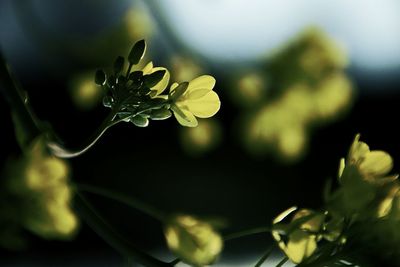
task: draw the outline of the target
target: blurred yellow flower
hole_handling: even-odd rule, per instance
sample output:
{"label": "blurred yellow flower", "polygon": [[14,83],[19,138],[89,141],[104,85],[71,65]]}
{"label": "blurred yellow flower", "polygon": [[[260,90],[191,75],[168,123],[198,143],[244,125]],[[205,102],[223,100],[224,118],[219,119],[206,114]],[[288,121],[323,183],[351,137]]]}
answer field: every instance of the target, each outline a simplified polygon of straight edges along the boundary
{"label": "blurred yellow flower", "polygon": [[197,156],[202,155],[207,152],[213,149],[220,143],[222,135],[222,131],[221,126],[217,120],[213,119],[198,119],[198,127],[181,127],[180,132],[180,138],[183,149],[189,154],[193,156]]}
{"label": "blurred yellow flower", "polygon": [[208,265],[214,262],[222,251],[223,245],[223,241],[220,235],[215,231],[211,225],[205,222],[201,221],[194,217],[186,215],[179,215],[172,218],[166,226],[164,230],[165,235],[168,247],[179,257],[185,262],[194,266],[203,266]]}
{"label": "blurred yellow flower", "polygon": [[87,73],[84,73],[74,76],[71,80],[69,84],[71,96],[73,102],[76,107],[82,110],[88,110],[93,109],[96,105],[100,104],[103,96],[103,92],[102,88],[96,85],[93,81],[93,75],[92,71]]}
{"label": "blurred yellow flower", "polygon": [[26,228],[38,235],[45,238],[54,239],[61,239],[70,238],[76,231],[78,227],[78,219],[71,209],[70,204],[72,193],[68,183],[69,173],[69,167],[65,161],[48,154],[45,147],[43,140],[39,137],[25,154],[23,158],[16,163],[13,167],[8,184],[10,191],[20,199],[22,204],[21,217],[21,224]]}
{"label": "blurred yellow flower", "polygon": [[170,74],[168,70],[166,68],[162,67],[154,67],[152,62],[150,62],[142,69],[143,75],[148,75],[153,73],[157,71],[163,70],[166,72],[165,73],[162,79],[154,86],[150,88],[151,92],[150,91],[150,96],[154,98],[161,94],[167,87],[169,83],[170,78]]}
{"label": "blurred yellow flower", "polygon": [[176,90],[179,85],[176,83],[172,84],[170,90],[170,97],[174,99],[171,108],[176,118],[181,125],[189,127],[194,127],[198,125],[196,117],[203,118],[209,118],[216,114],[220,108],[220,101],[218,95],[213,90],[216,81],[212,76],[204,75],[194,79],[188,83],[186,90],[182,93],[178,92],[178,97]]}

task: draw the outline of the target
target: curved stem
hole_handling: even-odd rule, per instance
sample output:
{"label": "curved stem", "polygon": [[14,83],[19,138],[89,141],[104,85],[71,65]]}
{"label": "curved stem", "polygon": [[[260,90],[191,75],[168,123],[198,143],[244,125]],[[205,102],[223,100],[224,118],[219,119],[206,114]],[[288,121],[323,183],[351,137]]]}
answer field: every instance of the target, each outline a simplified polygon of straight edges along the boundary
{"label": "curved stem", "polygon": [[24,140],[18,140],[24,142],[20,143],[22,149],[30,144],[35,138],[41,134],[41,130],[37,119],[31,109],[27,98],[19,87],[7,65],[5,60],[0,50],[0,89],[9,104],[10,108],[12,111],[15,119],[20,126],[23,127],[24,136]]}
{"label": "curved stem", "polygon": [[171,266],[170,264],[159,260],[139,250],[120,236],[94,209],[79,192],[77,192],[75,202],[77,211],[79,212],[81,218],[83,218],[99,236],[100,236],[109,244],[123,255],[127,257],[135,260],[145,266],[156,267],[164,267]]}
{"label": "curved stem", "polygon": [[122,194],[105,189],[94,186],[81,184],[75,184],[76,189],[81,192],[86,192],[109,198],[114,200],[125,204],[138,210],[155,219],[160,221],[164,221],[166,216],[160,211],[138,200],[131,197],[126,196]]}
{"label": "curved stem", "polygon": [[54,155],[61,158],[71,158],[76,157],[84,153],[90,149],[102,136],[110,127],[120,122],[119,120],[114,122],[113,120],[117,114],[115,112],[111,112],[105,119],[100,126],[86,143],[83,144],[80,148],[74,149],[69,149],[57,142],[50,140],[47,142],[47,146]]}
{"label": "curved stem", "polygon": [[272,230],[268,227],[256,227],[258,228],[253,228],[229,234],[224,237],[225,242],[226,241],[229,241],[234,239],[238,239],[239,238],[244,237],[255,234],[258,234],[270,232]]}

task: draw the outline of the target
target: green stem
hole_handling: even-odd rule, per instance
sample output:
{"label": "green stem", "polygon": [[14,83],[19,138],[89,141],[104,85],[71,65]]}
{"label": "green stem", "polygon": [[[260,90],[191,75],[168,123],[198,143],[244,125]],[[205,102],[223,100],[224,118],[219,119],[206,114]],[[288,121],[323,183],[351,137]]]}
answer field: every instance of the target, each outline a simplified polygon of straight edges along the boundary
{"label": "green stem", "polygon": [[154,267],[164,267],[171,266],[170,264],[159,260],[139,250],[120,236],[115,230],[111,228],[109,224],[101,217],[79,192],[77,192],[75,200],[76,208],[81,217],[85,220],[88,225],[111,246],[116,250],[126,257],[131,258],[135,260],[139,263],[145,266]]}
{"label": "green stem", "polygon": [[161,222],[165,221],[165,215],[160,211],[138,200],[128,196],[115,192],[105,189],[94,186],[81,184],[75,184],[76,189],[81,192],[86,192],[94,194],[108,198],[125,204],[136,209],[157,220]]}
{"label": "green stem", "polygon": [[28,146],[35,138],[41,134],[41,130],[39,126],[39,122],[34,115],[29,105],[28,100],[14,79],[12,74],[8,67],[4,58],[0,50],[0,89],[2,93],[8,102],[11,109],[15,118],[18,122],[23,128],[25,138],[21,148]]}
{"label": "green stem", "polygon": [[62,158],[71,158],[76,157],[81,155],[90,149],[102,136],[109,128],[120,121],[113,121],[117,113],[112,111],[104,120],[100,126],[91,137],[88,141],[78,148],[74,149],[69,149],[64,146],[58,142],[55,142],[51,140],[48,140],[47,145],[51,152],[56,156]]}
{"label": "green stem", "polygon": [[255,234],[258,234],[270,232],[272,230],[268,227],[256,227],[258,228],[253,228],[237,232],[229,234],[224,237],[224,240],[227,241],[244,237]]}
{"label": "green stem", "polygon": [[285,256],[276,266],[276,267],[280,267],[284,265],[288,260],[288,257]]}
{"label": "green stem", "polygon": [[269,247],[271,248],[268,248],[264,255],[263,255],[255,265],[255,267],[260,267],[267,259],[271,254],[272,252],[272,248],[274,247]]}

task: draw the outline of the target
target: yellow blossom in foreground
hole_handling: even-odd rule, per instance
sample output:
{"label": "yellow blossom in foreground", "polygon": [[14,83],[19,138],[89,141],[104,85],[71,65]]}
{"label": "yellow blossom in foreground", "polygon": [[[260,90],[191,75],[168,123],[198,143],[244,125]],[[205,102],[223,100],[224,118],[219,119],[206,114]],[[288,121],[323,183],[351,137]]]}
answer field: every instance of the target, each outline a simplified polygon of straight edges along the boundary
{"label": "yellow blossom in foreground", "polygon": [[354,140],[350,148],[348,155],[346,159],[342,158],[340,162],[338,177],[341,187],[331,196],[330,205],[333,210],[347,216],[371,216],[370,212],[377,213],[378,217],[382,217],[386,215],[388,207],[391,206],[391,199],[395,198],[389,194],[387,199],[383,201],[377,212],[367,208],[372,206],[376,206],[383,196],[384,187],[388,186],[397,179],[398,175],[388,175],[393,166],[393,161],[390,155],[384,151],[376,150],[371,151],[369,147],[366,143],[359,141],[361,135],[357,135]]}
{"label": "yellow blossom in foreground", "polygon": [[178,215],[171,219],[164,229],[164,231],[168,247],[179,257],[186,263],[196,266],[202,266],[211,264],[215,261],[222,250],[223,246],[223,241],[220,235],[215,231],[211,225],[205,222],[201,221],[194,217],[186,215]]}
{"label": "yellow blossom in foreground", "polygon": [[150,96],[154,98],[155,97],[161,94],[167,87],[169,83],[170,77],[169,71],[166,68],[162,67],[154,67],[152,62],[150,62],[142,69],[143,75],[148,75],[153,73],[157,71],[163,70],[166,72],[165,73],[162,79],[154,86],[150,88],[151,92],[150,91]]}
{"label": "yellow blossom in foreground", "polygon": [[314,253],[317,248],[317,242],[322,236],[318,234],[320,231],[325,218],[324,214],[305,209],[300,210],[296,212],[290,224],[284,225],[280,224],[283,219],[295,211],[295,206],[285,211],[281,214],[273,221],[274,227],[272,231],[272,235],[280,248],[292,262],[298,264],[310,257]]}
{"label": "yellow blossom in foreground", "polygon": [[213,90],[216,81],[212,76],[204,75],[194,79],[188,83],[186,90],[183,93],[179,92],[177,94],[178,83],[172,84],[170,90],[170,97],[174,100],[171,106],[171,108],[176,118],[181,125],[189,127],[194,127],[198,125],[196,117],[201,118],[209,118],[216,114],[220,108],[220,101],[218,95]]}
{"label": "yellow blossom in foreground", "polygon": [[361,135],[357,134],[350,149],[345,163],[343,159],[342,162],[341,170],[339,174],[339,178],[341,178],[347,166],[355,166],[360,173],[361,176],[367,181],[374,184],[383,184],[397,179],[398,175],[386,175],[393,169],[393,161],[391,156],[387,152],[378,150],[374,150],[370,151],[369,147],[366,143],[359,141]]}

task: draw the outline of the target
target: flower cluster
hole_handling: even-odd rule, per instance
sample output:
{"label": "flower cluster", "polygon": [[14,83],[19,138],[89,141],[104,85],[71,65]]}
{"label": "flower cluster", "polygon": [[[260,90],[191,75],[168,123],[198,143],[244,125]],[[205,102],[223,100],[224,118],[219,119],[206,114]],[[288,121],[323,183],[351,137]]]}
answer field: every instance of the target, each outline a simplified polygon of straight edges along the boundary
{"label": "flower cluster", "polygon": [[[338,175],[338,188],[332,192],[327,192],[325,199],[326,205],[324,211],[320,212],[302,209],[296,212],[297,208],[292,208],[284,212],[275,219],[272,234],[279,246],[288,257],[295,263],[305,262],[315,260],[319,242],[323,240],[334,245],[335,251],[340,251],[341,247],[345,245],[347,236],[352,234],[352,239],[356,238],[352,231],[362,232],[355,236],[368,243],[373,239],[375,243],[379,241],[385,242],[385,238],[381,238],[384,233],[392,236],[391,240],[397,244],[389,247],[396,248],[400,243],[400,235],[394,233],[388,233],[389,230],[400,226],[400,186],[396,175],[389,174],[393,166],[393,160],[388,153],[378,150],[371,150],[367,144],[360,141],[360,135],[357,135],[351,145],[347,158],[341,158]],[[283,219],[294,213],[290,223],[282,223]],[[387,244],[380,246],[388,248]]]}
{"label": "flower cluster", "polygon": [[345,55],[334,41],[320,30],[312,29],[305,32],[298,38],[279,50],[267,60],[264,74],[255,72],[243,76],[237,82],[238,89],[235,94],[240,95],[240,99],[244,98],[242,94],[247,94],[247,99],[253,101],[247,105],[250,110],[246,124],[244,135],[244,141],[250,151],[256,154],[264,154],[268,152],[282,160],[292,162],[301,158],[308,147],[309,139],[309,133],[318,125],[334,120],[351,106],[353,95],[353,86],[348,76],[344,71],[347,63]]}
{"label": "flower cluster", "polygon": [[104,71],[97,71],[95,79],[96,83],[104,88],[105,94],[103,101],[103,105],[112,109],[114,116],[111,123],[115,123],[121,121],[131,122],[137,126],[141,127],[145,127],[149,125],[149,120],[161,120],[169,118],[173,114],[181,125],[189,127],[195,127],[198,123],[196,117],[201,118],[207,118],[216,114],[220,107],[220,103],[218,95],[213,90],[215,84],[215,80],[212,76],[204,75],[196,78],[189,82],[175,83],[171,85],[168,93],[165,93],[169,84],[170,76],[169,71],[163,67],[154,67],[153,62],[146,64],[144,68],[132,71],[132,67],[140,62],[144,55],[146,48],[145,42],[143,40],[136,43],[133,47],[128,58],[128,65],[125,72],[125,59],[119,56],[114,63],[114,73],[107,78]]}

